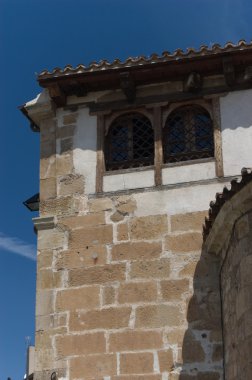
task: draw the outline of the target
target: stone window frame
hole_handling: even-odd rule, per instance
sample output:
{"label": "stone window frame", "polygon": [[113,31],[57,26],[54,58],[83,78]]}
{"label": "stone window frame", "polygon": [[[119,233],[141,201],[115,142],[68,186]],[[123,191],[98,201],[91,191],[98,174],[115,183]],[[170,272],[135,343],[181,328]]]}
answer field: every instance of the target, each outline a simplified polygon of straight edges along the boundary
{"label": "stone window frame", "polygon": [[[141,171],[154,169],[155,186],[162,186],[162,169],[167,167],[194,164],[211,160],[215,160],[215,165],[216,177],[221,177],[224,175],[223,170],[222,144],[221,135],[221,126],[220,109],[219,96],[211,96],[204,99],[196,99],[180,102],[168,102],[152,104],[148,104],[143,107],[130,107],[122,110],[97,112],[97,156],[96,179],[96,193],[103,193],[103,177],[107,175],[114,175],[122,173]],[[181,107],[184,105],[193,105],[202,107],[208,112],[211,118],[213,127],[214,157],[184,161],[173,163],[164,163],[163,158],[163,145],[162,141],[163,129],[168,116],[177,108]],[[142,114],[148,118],[154,130],[154,165],[152,166],[106,171],[105,166],[105,137],[108,132],[110,126],[115,119],[125,114],[132,112]]]}

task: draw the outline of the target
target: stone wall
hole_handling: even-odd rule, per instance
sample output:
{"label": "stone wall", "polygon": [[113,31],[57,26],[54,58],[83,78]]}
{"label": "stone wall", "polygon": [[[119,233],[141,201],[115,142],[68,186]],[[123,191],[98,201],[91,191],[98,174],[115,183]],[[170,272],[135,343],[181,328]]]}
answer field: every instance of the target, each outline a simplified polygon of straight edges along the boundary
{"label": "stone wall", "polygon": [[223,333],[224,354],[225,379],[230,380],[244,379],[248,380],[252,378],[251,350],[252,346],[252,282],[251,278],[252,266],[252,183],[250,182],[227,202],[222,208],[215,221],[209,236],[206,242],[206,251],[216,254],[220,259],[221,296]]}
{"label": "stone wall", "polygon": [[[88,162],[85,161],[85,170],[79,170],[83,157],[83,150],[76,133],[78,114],[76,110],[54,119],[44,120],[41,124],[40,216],[34,221],[38,232],[38,252],[35,349],[36,353],[35,380],[48,379],[55,370],[60,378],[71,380],[222,380],[222,343],[218,270],[219,264],[218,258],[207,254],[202,248],[202,226],[211,195],[223,188],[223,183],[215,182],[198,183],[169,187],[146,189],[128,192],[115,192],[98,196],[89,192],[91,188],[87,181]],[[94,160],[89,168],[92,175]],[[95,142],[84,141],[90,146]]]}
{"label": "stone wall", "polygon": [[252,344],[252,244],[252,211],[239,218],[235,224],[230,243],[228,249],[225,253],[221,274],[224,331],[225,351],[225,361],[226,377],[228,380],[241,379],[250,379],[252,376],[252,364],[251,360]]}

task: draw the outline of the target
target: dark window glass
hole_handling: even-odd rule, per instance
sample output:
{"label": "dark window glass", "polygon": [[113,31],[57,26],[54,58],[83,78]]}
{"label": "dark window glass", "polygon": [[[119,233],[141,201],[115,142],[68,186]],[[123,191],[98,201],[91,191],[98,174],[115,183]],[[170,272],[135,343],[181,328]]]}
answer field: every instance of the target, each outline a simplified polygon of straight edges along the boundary
{"label": "dark window glass", "polygon": [[201,158],[214,157],[213,131],[212,122],[210,116],[206,110],[199,106],[184,106],[178,108],[170,114],[166,122],[163,134],[163,140],[164,160],[166,163],[171,162],[175,162],[191,160]]}
{"label": "dark window glass", "polygon": [[150,121],[143,115],[136,113],[122,115],[113,122],[109,129],[105,144],[105,154],[106,170],[114,170],[130,168],[153,165],[154,161],[154,133]]}

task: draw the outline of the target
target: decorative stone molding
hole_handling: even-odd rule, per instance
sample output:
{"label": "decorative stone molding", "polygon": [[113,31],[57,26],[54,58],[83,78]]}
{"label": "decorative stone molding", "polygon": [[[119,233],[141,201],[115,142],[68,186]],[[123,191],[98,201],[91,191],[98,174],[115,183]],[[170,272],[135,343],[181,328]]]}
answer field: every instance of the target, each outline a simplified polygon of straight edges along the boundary
{"label": "decorative stone molding", "polygon": [[37,217],[32,219],[34,224],[34,227],[36,231],[40,230],[44,230],[53,229],[55,226],[55,218],[53,217]]}

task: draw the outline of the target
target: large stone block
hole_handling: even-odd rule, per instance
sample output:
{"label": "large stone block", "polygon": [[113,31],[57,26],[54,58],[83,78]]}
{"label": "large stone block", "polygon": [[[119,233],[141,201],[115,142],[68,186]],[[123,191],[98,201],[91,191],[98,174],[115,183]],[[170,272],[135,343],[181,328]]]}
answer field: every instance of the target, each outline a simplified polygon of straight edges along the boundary
{"label": "large stone block", "polygon": [[203,241],[202,238],[202,233],[183,233],[185,234],[175,235],[168,235],[165,240],[165,249],[176,253],[177,252],[185,252],[196,251],[201,250]]}
{"label": "large stone block", "polygon": [[56,297],[56,303],[55,307],[57,311],[61,311],[70,310],[72,311],[78,309],[90,309],[95,308],[100,306],[100,286],[89,286],[84,288],[72,289],[62,290],[57,292]]}
{"label": "large stone block", "polygon": [[118,224],[117,229],[117,240],[119,241],[128,240],[129,238],[128,224],[124,223],[120,223],[122,224]]}
{"label": "large stone block", "polygon": [[120,285],[118,292],[118,302],[122,304],[123,303],[130,303],[149,302],[156,301],[157,299],[157,286],[156,282],[137,282],[135,283],[125,283]]}
{"label": "large stone block", "polygon": [[97,245],[91,246],[89,245],[77,250],[69,250],[57,252],[55,260],[55,268],[59,270],[60,269],[72,269],[77,268],[79,269],[94,266],[106,264],[107,254],[106,246],[102,245]]}
{"label": "large stone block", "polygon": [[37,289],[50,289],[60,288],[62,285],[62,272],[55,272],[51,270],[53,269],[41,269],[43,270],[39,270],[37,274]]}
{"label": "large stone block", "polygon": [[88,203],[90,213],[91,212],[98,212],[110,210],[113,208],[113,201],[109,198],[99,198],[95,199],[90,199]]}
{"label": "large stone block", "polygon": [[173,368],[174,364],[173,357],[173,353],[171,349],[166,349],[168,350],[163,350],[158,352],[159,365],[161,373],[162,372],[170,372]]}
{"label": "large stone block", "polygon": [[200,211],[202,212],[197,212],[191,213],[172,215],[171,218],[171,230],[172,232],[177,231],[187,231],[191,230],[198,231],[202,231],[203,223],[204,225],[204,220],[207,215],[208,211]]}
{"label": "large stone block", "polygon": [[145,239],[148,240],[157,239],[161,237],[168,232],[168,226],[167,215],[156,215],[154,216],[150,216],[133,218],[130,222],[130,233],[131,239],[141,240]]}
{"label": "large stone block", "polygon": [[[92,380],[97,379],[101,380],[108,376],[115,375],[117,371],[117,362],[115,354],[100,354],[96,355],[89,355],[81,357],[71,358],[70,361],[70,379],[81,379],[85,378],[85,380]],[[82,376],[85,374],[85,377]]]}
{"label": "large stone block", "polygon": [[167,280],[161,281],[161,290],[162,298],[167,301],[177,301],[181,300],[186,293],[188,294],[189,290],[189,280],[187,279],[182,279],[180,280]]}
{"label": "large stone block", "polygon": [[85,246],[97,244],[111,244],[113,241],[113,230],[111,225],[102,225],[100,226],[92,227],[88,226],[82,229],[74,230],[70,232],[69,245],[70,249],[83,249]]}
{"label": "large stone block", "polygon": [[55,341],[56,357],[57,359],[61,358],[65,358],[69,356],[85,355],[94,353],[104,353],[106,350],[106,343],[104,333],[100,332],[93,333],[78,335],[72,335],[56,336]]}
{"label": "large stone block", "polygon": [[183,316],[179,307],[180,306],[160,304],[158,305],[141,306],[136,309],[136,327],[155,328],[168,326],[167,327],[173,326],[176,327],[182,326],[180,325],[185,322],[184,320],[185,316]]}
{"label": "large stone block", "polygon": [[61,155],[57,155],[56,158],[56,172],[57,176],[60,176],[72,173],[73,169],[73,159],[72,154],[65,154]]}
{"label": "large stone block", "polygon": [[129,330],[124,332],[112,333],[109,336],[109,348],[110,352],[136,351],[147,350],[162,348],[163,343],[162,340],[162,332],[158,331],[153,331],[149,330],[145,331]]}
{"label": "large stone block", "polygon": [[70,331],[77,331],[97,329],[115,329],[128,327],[131,311],[130,307],[111,307],[106,309],[87,311],[89,312],[82,312],[82,311],[71,313],[69,325]]}
{"label": "large stone block", "polygon": [[52,177],[50,178],[41,179],[40,182],[40,200],[43,201],[53,198],[55,198],[57,194],[56,184],[56,180],[55,177]]}
{"label": "large stone block", "polygon": [[94,226],[101,225],[105,224],[105,214],[101,212],[102,213],[98,213],[85,215],[70,217],[66,217],[59,220],[58,225],[63,226],[69,229],[70,230],[76,229],[80,229],[87,226]]}
{"label": "large stone block", "polygon": [[76,174],[67,174],[58,178],[58,195],[60,196],[64,196],[76,194],[83,194],[84,192],[84,187],[85,183],[84,178],[82,175]]}
{"label": "large stone block", "polygon": [[69,286],[77,286],[93,284],[103,284],[116,281],[121,281],[125,280],[125,268],[126,270],[125,264],[116,264],[112,265],[108,265],[86,268],[88,269],[75,269],[69,271]]}
{"label": "large stone block", "polygon": [[145,242],[129,242],[127,243],[123,243],[112,246],[111,256],[112,254],[112,260],[116,261],[129,260],[134,260],[153,259],[159,257],[162,251],[162,247],[161,242],[155,242],[151,243]]}
{"label": "large stone block", "polygon": [[170,274],[170,260],[168,259],[159,259],[161,260],[143,261],[139,261],[131,263],[130,277],[131,279],[144,278],[167,278]]}
{"label": "large stone block", "polygon": [[149,373],[153,372],[153,368],[154,360],[153,354],[149,352],[145,352],[141,353],[126,353],[120,354],[120,373],[123,374],[140,374]]}

